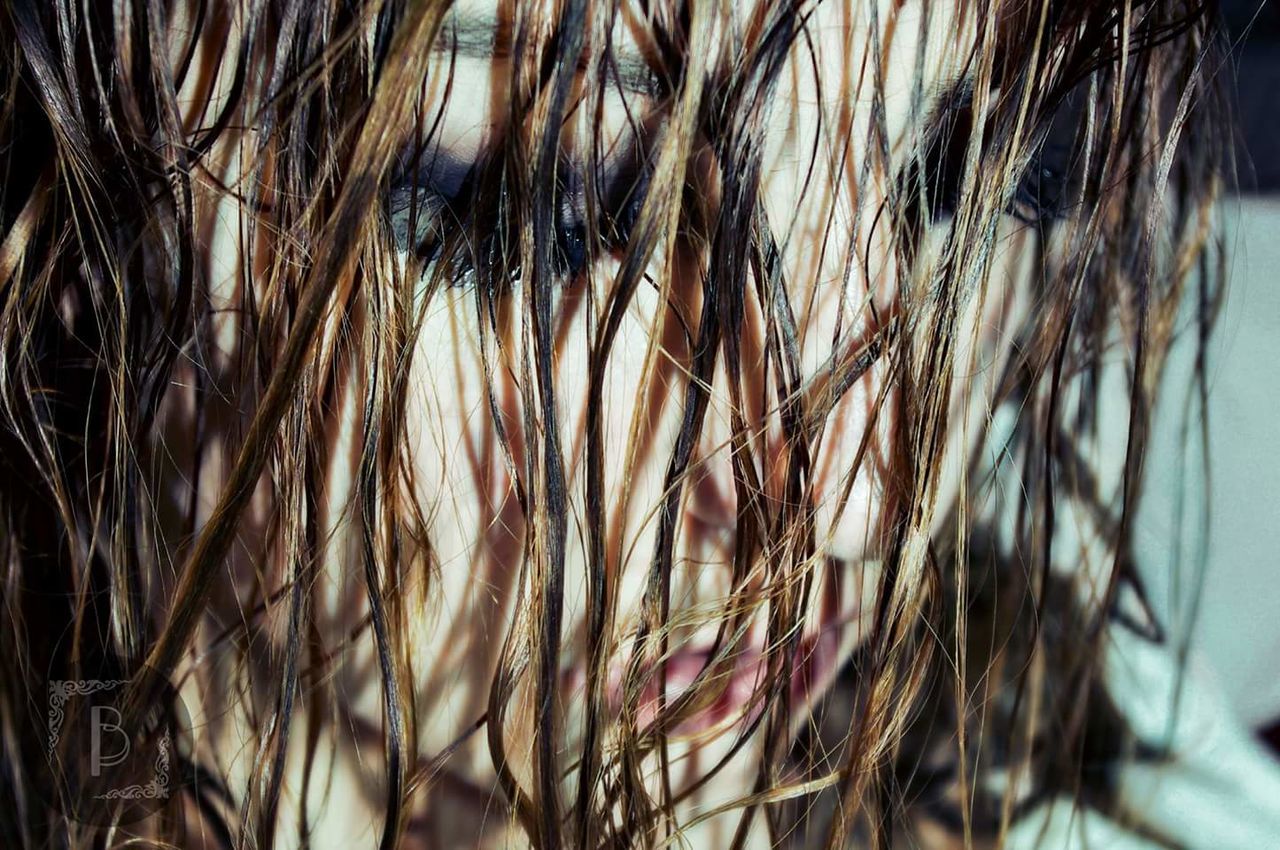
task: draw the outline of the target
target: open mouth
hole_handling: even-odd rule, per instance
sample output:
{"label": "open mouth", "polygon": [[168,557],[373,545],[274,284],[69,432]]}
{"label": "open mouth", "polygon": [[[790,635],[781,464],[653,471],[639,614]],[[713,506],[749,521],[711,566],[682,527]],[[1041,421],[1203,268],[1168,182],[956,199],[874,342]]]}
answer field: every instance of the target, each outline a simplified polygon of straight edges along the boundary
{"label": "open mouth", "polygon": [[[735,647],[717,646],[714,638],[677,647],[666,657],[664,666],[654,663],[636,673],[631,687],[640,692],[629,700],[624,698],[632,649],[627,644],[610,664],[605,689],[607,704],[613,716],[621,720],[628,704],[633,706],[635,726],[641,731],[652,730],[661,713],[669,717],[667,733],[689,737],[752,722],[768,702],[767,691],[787,687],[791,712],[801,715],[831,686],[859,631],[857,610],[833,615],[818,623],[809,623],[792,651],[778,645],[769,651],[763,628],[752,628]],[[581,688],[586,678],[581,664],[565,672],[565,681],[572,691]],[[789,672],[782,669],[788,650],[793,652]],[[770,678],[786,676],[785,683],[770,684]]]}
{"label": "open mouth", "polygon": [[[763,691],[768,688],[770,657],[762,642],[746,642],[717,664],[712,646],[680,649],[666,660],[665,705],[679,710],[679,716],[670,731],[678,735],[694,735],[753,720],[766,704]],[[823,626],[815,633],[803,637],[798,641],[786,684],[793,710],[804,708],[830,686],[838,670],[843,622],[837,621]],[[643,729],[656,722],[659,708],[657,670],[643,692],[639,707],[639,725]],[[780,676],[784,653],[778,649],[774,664]],[[685,710],[680,704],[688,693],[695,701]],[[611,693],[611,701],[620,700],[621,692]]]}

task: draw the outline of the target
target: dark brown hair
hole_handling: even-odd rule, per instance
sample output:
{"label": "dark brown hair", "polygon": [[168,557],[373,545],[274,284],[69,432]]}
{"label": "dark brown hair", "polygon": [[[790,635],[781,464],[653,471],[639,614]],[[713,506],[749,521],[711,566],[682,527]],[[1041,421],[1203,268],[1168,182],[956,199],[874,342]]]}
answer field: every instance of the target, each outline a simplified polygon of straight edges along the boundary
{"label": "dark brown hair", "polygon": [[[1061,793],[1107,809],[1107,765],[1134,752],[1102,688],[1098,658],[1116,621],[1160,639],[1129,558],[1152,399],[1179,312],[1188,302],[1203,342],[1219,296],[1214,207],[1224,175],[1215,8],[1188,0],[1012,0],[957,4],[978,35],[968,72],[930,117],[919,153],[890,175],[883,90],[873,88],[860,181],[883,180],[886,200],[854,233],[885,228],[905,282],[868,345],[813,383],[802,381],[780,223],[769,221],[759,193],[771,98],[789,58],[805,54],[812,3],[759,3],[732,25],[709,3],[644,4],[646,67],[625,68],[608,36],[622,5],[606,0],[506,4],[509,116],[456,198],[434,203],[403,187],[439,130],[422,92],[441,66],[422,45],[449,43],[449,4],[430,0],[257,0],[253,2],[12,0],[0,15],[0,570],[0,797],[0,838],[17,848],[106,846],[107,836],[51,812],[42,697],[49,683],[91,670],[134,681],[136,706],[161,697],[144,667],[192,694],[236,702],[259,740],[210,720],[201,745],[181,759],[182,791],[138,832],[180,846],[261,846],[309,832],[306,798],[322,737],[348,747],[357,735],[336,705],[334,675],[343,658],[368,658],[382,703],[380,847],[399,846],[454,751],[419,756],[421,712],[409,620],[431,604],[432,544],[415,486],[407,417],[411,360],[426,304],[467,276],[489,369],[518,375],[522,421],[492,411],[497,459],[511,471],[521,517],[517,616],[486,640],[502,649],[480,718],[507,810],[535,846],[659,846],[679,839],[666,742],[678,722],[713,698],[748,611],[768,612],[770,658],[738,742],[764,741],[754,795],[737,803],[743,826],[765,817],[776,841],[884,844],[929,820],[965,843],[996,841],[1028,806]],[[702,314],[690,325],[680,431],[671,455],[622,712],[610,712],[604,690],[620,609],[605,490],[602,382],[619,323],[642,285],[667,292],[678,251],[698,273]],[[895,394],[889,445],[877,471],[892,506],[877,539],[880,567],[870,629],[831,697],[799,734],[787,691],[821,558],[815,542],[811,463],[831,408],[873,362],[889,370]],[[671,635],[671,578],[682,499],[718,369],[742,409],[742,317],[749,301],[762,310],[770,401],[785,438],[781,498],[764,500],[757,446],[741,417],[731,427],[738,506],[732,603],[717,615],[722,649],[693,687],[644,726],[635,707]],[[979,422],[1021,489],[1006,493],[975,456],[956,505],[938,503],[952,396],[968,308],[986,297],[1010,214],[1021,219],[1032,304],[996,384],[1009,415],[1001,431]],[[577,188],[591,214],[576,229],[560,227],[564,123],[630,74],[657,104],[639,181],[620,197],[599,180],[599,150],[585,151]],[[574,493],[553,383],[555,297],[566,273],[608,252],[619,260],[592,336],[581,493]],[[1116,351],[1127,359],[1128,445],[1114,470],[1099,470],[1087,447],[1111,411],[1098,406],[1101,366]],[[1054,573],[1063,503],[1087,513],[1107,562],[1099,590]],[[569,633],[563,623],[570,501],[580,499],[587,569],[586,634]],[[562,656],[586,658],[586,699],[579,718],[556,701]],[[532,711],[531,771],[519,772],[506,731],[520,699]],[[318,601],[325,559],[351,564],[338,595],[354,609],[336,617]],[[504,308],[523,298],[525,359],[502,348]],[[250,777],[234,781],[209,753],[242,745],[254,751]],[[281,822],[282,788],[301,781],[300,823]],[[1072,152],[1062,175],[1043,159],[1055,142]],[[234,247],[235,269],[215,269],[218,239]],[[290,753],[302,753],[302,778],[286,775]]]}

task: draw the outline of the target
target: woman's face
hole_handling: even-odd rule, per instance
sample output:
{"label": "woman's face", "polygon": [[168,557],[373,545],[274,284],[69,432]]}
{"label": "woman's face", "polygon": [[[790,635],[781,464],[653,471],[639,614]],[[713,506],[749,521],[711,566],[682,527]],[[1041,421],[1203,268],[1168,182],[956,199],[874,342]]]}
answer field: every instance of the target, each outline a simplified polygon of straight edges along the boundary
{"label": "woman's face", "polygon": [[[893,493],[887,484],[895,412],[888,360],[882,357],[841,395],[824,394],[825,375],[855,358],[900,310],[907,274],[895,261],[888,224],[877,218],[893,178],[909,159],[938,100],[968,73],[976,21],[948,3],[931,3],[925,27],[921,2],[818,4],[793,49],[765,118],[762,202],[778,245],[804,386],[813,399],[828,398],[812,449],[808,495],[814,514],[815,581],[792,693],[811,701],[824,690],[867,626],[862,613],[878,579],[877,558]],[[415,480],[413,496],[427,518],[433,571],[416,647],[428,713],[420,718],[431,753],[445,747],[482,715],[504,636],[514,620],[527,535],[538,532],[521,511],[512,474],[525,475],[526,358],[532,356],[519,282],[495,302],[495,330],[481,334],[475,291],[466,283],[440,289],[429,297],[415,355],[409,411]],[[603,461],[607,564],[619,587],[609,669],[620,672],[632,646],[656,541],[665,484],[684,410],[701,307],[704,263],[694,237],[661,243],[609,350],[603,385]],[[738,362],[742,392],[735,399],[722,349],[710,387],[710,404],[681,494],[671,577],[672,633],[666,690],[673,695],[687,686],[706,660],[729,599],[739,505],[730,442],[735,412],[749,437],[740,459],[754,466],[766,515],[776,514],[788,464],[766,317],[778,313],[747,283]],[[554,388],[569,492],[562,699],[571,716],[584,688],[587,523],[585,472],[588,369],[621,254],[606,253],[560,287],[554,301]],[[440,161],[466,167],[509,128],[509,62],[490,49],[501,11],[493,0],[464,0],[447,22],[427,100],[432,121],[437,111]],[[623,14],[614,29],[619,80],[608,87],[599,119],[587,104],[572,113],[563,138],[568,162],[597,134],[607,169],[637,142],[637,127],[661,127],[670,105],[643,90],[645,26]],[[765,608],[759,606],[722,700],[691,718],[677,733],[707,733],[685,746],[690,770],[703,770],[734,736],[709,730],[739,714],[759,675],[755,662],[763,649]],[[690,196],[713,210],[719,188],[711,156],[694,153]],[[733,770],[702,793],[703,802],[746,792],[751,780],[749,747]],[[488,756],[478,739],[452,762],[459,773],[483,784]],[[883,137],[872,146],[868,138],[877,96],[883,96]],[[770,553],[758,555],[748,585],[765,583]],[[987,361],[969,361],[963,333],[958,371],[986,369]],[[433,174],[446,194],[458,179],[443,166]],[[739,33],[755,10],[741,3],[733,11]],[[498,425],[508,435],[512,464],[505,460]],[[732,53],[722,26],[716,49]],[[615,702],[620,673],[608,685]]]}

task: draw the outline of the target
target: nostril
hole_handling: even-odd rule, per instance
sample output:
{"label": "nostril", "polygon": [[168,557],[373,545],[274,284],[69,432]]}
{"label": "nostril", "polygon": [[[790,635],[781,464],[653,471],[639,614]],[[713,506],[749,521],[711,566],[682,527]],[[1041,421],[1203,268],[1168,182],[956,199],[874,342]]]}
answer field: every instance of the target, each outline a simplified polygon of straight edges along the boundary
{"label": "nostril", "polygon": [[722,482],[708,463],[698,464],[691,473],[688,486],[689,496],[686,508],[686,514],[689,519],[708,530],[733,530],[736,526],[736,501],[729,481]]}

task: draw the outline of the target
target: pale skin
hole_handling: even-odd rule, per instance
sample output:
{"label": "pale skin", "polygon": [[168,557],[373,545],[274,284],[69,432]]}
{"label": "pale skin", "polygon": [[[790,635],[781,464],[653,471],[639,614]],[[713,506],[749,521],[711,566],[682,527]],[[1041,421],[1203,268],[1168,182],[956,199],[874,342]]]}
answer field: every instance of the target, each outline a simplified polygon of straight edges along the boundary
{"label": "pale skin", "polygon": [[[509,435],[515,470],[523,469],[521,362],[527,347],[522,297],[509,297],[499,314],[498,339],[478,333],[474,293],[462,285],[434,292],[424,308],[406,419],[416,478],[411,496],[427,519],[431,552],[409,612],[419,757],[425,760],[462,741],[428,789],[413,801],[406,846],[505,846],[522,841],[504,812],[484,733],[468,735],[483,715],[503,639],[520,604],[519,572],[527,526],[499,445],[487,395],[490,391]],[[806,385],[821,388],[824,369],[860,350],[897,312],[906,283],[874,218],[891,174],[905,161],[936,98],[973,69],[975,13],[934,2],[923,46],[918,2],[879,4],[880,81],[873,71],[869,3],[820,4],[809,22],[805,51],[795,48],[775,94],[766,146],[763,201],[782,249]],[[696,256],[684,245],[651,259],[652,285],[639,288],[610,354],[603,396],[608,565],[618,578],[619,605],[612,649],[620,669],[630,653],[658,527],[656,512],[681,415],[701,298]],[[813,660],[803,691],[805,705],[817,701],[866,630],[864,611],[874,589],[888,493],[879,477],[888,456],[893,392],[886,363],[878,362],[827,407],[812,468],[818,581],[803,629]],[[711,388],[711,404],[680,505],[672,583],[672,630],[667,693],[675,696],[687,685],[715,636],[717,622],[706,615],[727,605],[737,508],[729,444],[734,403],[722,361]],[[584,435],[588,355],[619,260],[606,254],[563,288],[556,305],[555,383],[569,496],[562,701],[568,718],[581,713],[585,616]],[[321,748],[313,773],[331,781],[311,784],[312,848],[366,846],[380,831],[381,765],[357,750],[378,745],[382,710],[369,642],[349,648],[333,680],[359,747]],[[961,488],[960,461],[973,451],[1020,306],[1011,288],[975,294],[956,356],[955,423],[936,514],[944,515]],[[505,123],[507,61],[462,50],[453,60],[441,50],[439,78],[453,61],[453,84],[438,127],[439,146],[455,161],[473,159]],[[776,397],[764,366],[763,310],[750,285],[741,337],[744,410],[765,498],[779,498],[782,449]],[[673,784],[687,783],[728,750],[756,673],[750,661],[764,639],[763,608],[754,617],[719,716],[690,719],[694,734],[676,734],[671,747]],[[631,116],[653,114],[658,107],[645,93],[619,88],[606,94],[601,125],[584,109],[566,131],[567,144],[581,144],[596,132],[606,151],[628,138]],[[709,783],[677,810],[686,820],[751,793],[759,747],[747,746]],[[334,644],[364,614],[352,568],[336,555],[322,566],[321,582]],[[874,163],[866,174],[868,99],[878,86],[884,97],[889,163]],[[528,780],[528,719],[523,694],[513,708],[506,739],[517,777]],[[685,835],[691,846],[723,846],[738,824],[732,812],[702,821]],[[509,13],[490,0],[458,2],[458,20],[472,27]],[[287,778],[278,846],[294,846],[298,788]],[[617,22],[618,54],[641,54],[646,49],[635,21]],[[250,747],[219,756],[233,777],[252,767]],[[215,268],[231,268],[232,239],[212,242]],[[443,96],[443,83],[428,82],[426,101],[433,115]],[[919,67],[926,104],[912,106],[913,81]],[[240,214],[230,205],[218,208],[233,234]],[[757,817],[750,844],[767,846],[762,820]],[[351,443],[350,427],[337,428],[335,441]],[[708,168],[707,196],[715,198],[714,169]],[[732,13],[739,26],[750,10],[740,6]],[[717,39],[733,26],[720,20]]]}

